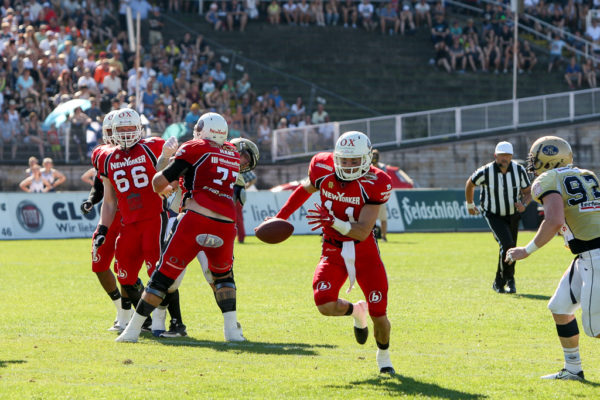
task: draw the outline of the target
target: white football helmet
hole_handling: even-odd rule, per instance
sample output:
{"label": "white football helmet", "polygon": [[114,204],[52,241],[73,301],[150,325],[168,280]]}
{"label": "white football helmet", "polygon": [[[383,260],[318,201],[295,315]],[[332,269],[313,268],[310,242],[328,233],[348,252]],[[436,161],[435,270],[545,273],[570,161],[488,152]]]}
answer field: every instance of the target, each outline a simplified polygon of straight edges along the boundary
{"label": "white football helmet", "polygon": [[229,142],[234,145],[241,156],[244,153],[246,153],[249,159],[248,165],[240,166],[240,172],[243,173],[253,170],[256,166],[260,157],[259,150],[257,146],[253,142],[248,139],[244,138],[234,138]]}
{"label": "white football helmet", "polygon": [[226,120],[219,114],[210,112],[202,115],[197,122],[194,128],[193,135],[195,139],[202,139],[212,141],[221,146],[227,140],[228,132],[228,126]]}
{"label": "white football helmet", "polygon": [[112,110],[104,116],[102,124],[102,131],[103,143],[111,145],[116,145],[113,139],[112,134],[112,121],[117,110]]}
{"label": "white football helmet", "polygon": [[[347,181],[355,180],[365,175],[370,170],[372,155],[372,148],[370,140],[365,134],[357,131],[351,131],[345,133],[338,138],[333,152],[335,172],[338,178]],[[360,158],[360,164],[351,166],[343,165],[342,159],[354,158]]]}
{"label": "white football helmet", "polygon": [[116,111],[113,117],[111,126],[112,128],[112,135],[114,142],[124,150],[131,148],[142,138],[142,126],[139,114],[134,110],[130,108],[123,108]]}

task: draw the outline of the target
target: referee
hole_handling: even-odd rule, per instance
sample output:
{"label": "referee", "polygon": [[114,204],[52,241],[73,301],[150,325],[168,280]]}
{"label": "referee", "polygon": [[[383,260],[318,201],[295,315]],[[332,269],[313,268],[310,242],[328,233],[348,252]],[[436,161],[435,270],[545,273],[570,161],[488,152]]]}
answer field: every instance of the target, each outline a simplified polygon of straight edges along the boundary
{"label": "referee", "polygon": [[497,293],[516,293],[516,288],[514,276],[515,270],[515,263],[508,264],[504,260],[508,249],[516,246],[520,215],[526,208],[531,199],[529,178],[524,167],[512,161],[513,148],[510,142],[502,141],[496,145],[494,157],[495,160],[477,169],[466,182],[465,192],[466,204],[469,214],[476,215],[480,213],[473,201],[475,186],[481,186],[480,201],[480,207],[487,222],[500,248],[496,277],[492,287]]}

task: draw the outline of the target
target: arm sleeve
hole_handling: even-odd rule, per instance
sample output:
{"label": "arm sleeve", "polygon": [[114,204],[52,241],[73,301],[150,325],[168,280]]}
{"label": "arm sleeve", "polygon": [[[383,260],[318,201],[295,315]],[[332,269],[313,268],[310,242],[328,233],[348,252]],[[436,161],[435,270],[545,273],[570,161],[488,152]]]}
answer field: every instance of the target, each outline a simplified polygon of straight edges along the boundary
{"label": "arm sleeve", "polygon": [[295,211],[299,208],[310,198],[311,194],[301,185],[297,187],[281,209],[275,216],[277,218],[288,219],[294,211]]}
{"label": "arm sleeve", "polygon": [[177,180],[181,176],[189,169],[192,165],[183,159],[177,158],[168,165],[162,172],[164,177],[170,182]]}
{"label": "arm sleeve", "polygon": [[96,176],[94,177],[94,182],[89,194],[88,199],[93,205],[97,204],[102,200],[104,193],[104,188],[102,180]]}

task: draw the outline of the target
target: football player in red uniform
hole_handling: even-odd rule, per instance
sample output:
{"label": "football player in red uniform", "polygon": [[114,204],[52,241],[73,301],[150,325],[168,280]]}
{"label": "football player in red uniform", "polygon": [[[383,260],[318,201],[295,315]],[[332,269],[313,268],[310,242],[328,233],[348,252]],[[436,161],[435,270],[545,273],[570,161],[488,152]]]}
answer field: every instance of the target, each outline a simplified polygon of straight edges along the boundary
{"label": "football player in red uniform", "polygon": [[214,113],[206,113],[200,117],[194,129],[194,139],[185,143],[179,148],[173,161],[161,172],[155,175],[153,182],[154,191],[162,195],[171,194],[176,188],[182,175],[185,191],[183,202],[183,209],[172,229],[161,256],[156,270],[153,274],[130,322],[125,330],[116,340],[120,342],[137,342],[142,325],[147,316],[159,305],[175,281],[199,252],[203,251],[206,256],[209,270],[214,278],[215,298],[223,314],[225,339],[229,341],[244,341],[241,328],[237,321],[236,308],[236,288],[232,270],[233,262],[233,248],[235,236],[235,225],[234,186],[240,171],[240,155],[234,146],[226,142],[228,131],[227,123],[221,115]]}
{"label": "football player in red uniform", "polygon": [[[378,349],[376,359],[381,373],[395,374],[389,354],[390,323],[386,315],[388,283],[384,266],[372,231],[381,206],[387,201],[391,193],[391,180],[387,174],[371,165],[372,149],[369,138],[361,132],[351,131],[339,137],[333,153],[318,153],[311,160],[308,179],[294,191],[276,217],[286,219],[296,210],[315,192],[320,191],[321,204],[315,204],[315,209],[310,210],[307,217],[314,230],[322,228],[323,232],[322,256],[313,277],[314,301],[319,311],[326,316],[353,316],[355,337],[358,343],[364,344],[368,337],[367,310],[374,324],[374,334]],[[339,291],[348,277],[350,281],[349,292],[357,281],[367,300],[353,304],[339,297]]]}
{"label": "football player in red uniform", "polygon": [[112,136],[117,146],[98,167],[103,180],[104,198],[99,225],[93,237],[93,242],[95,253],[104,246],[118,207],[122,219],[121,230],[116,242],[115,257],[117,261],[117,277],[122,288],[122,308],[131,311],[131,305],[139,302],[143,289],[143,284],[138,277],[139,271],[145,261],[150,275],[159,258],[166,220],[164,209],[164,200],[153,192],[151,182],[156,172],[167,164],[169,157],[177,150],[177,143],[172,140],[168,142],[156,137],[142,139],[142,128],[139,114],[134,110],[125,108],[117,111],[112,120]]}
{"label": "football player in red uniform", "polygon": [[[121,303],[121,295],[119,289],[117,288],[115,276],[110,269],[111,264],[114,257],[115,243],[120,231],[121,217],[117,209],[114,220],[110,227],[103,246],[93,253],[92,260],[92,270],[97,276],[100,283],[113,302],[117,310],[117,315],[114,325],[108,330],[123,330],[131,315],[131,310],[123,310]],[[92,211],[93,206],[101,201],[104,193],[101,176],[99,174],[99,165],[103,163],[106,157],[114,150],[115,144],[112,139],[112,119],[116,111],[112,111],[105,115],[102,125],[102,131],[104,144],[98,146],[93,150],[91,159],[96,175],[88,199],[81,203],[81,210],[83,214],[87,214]]]}

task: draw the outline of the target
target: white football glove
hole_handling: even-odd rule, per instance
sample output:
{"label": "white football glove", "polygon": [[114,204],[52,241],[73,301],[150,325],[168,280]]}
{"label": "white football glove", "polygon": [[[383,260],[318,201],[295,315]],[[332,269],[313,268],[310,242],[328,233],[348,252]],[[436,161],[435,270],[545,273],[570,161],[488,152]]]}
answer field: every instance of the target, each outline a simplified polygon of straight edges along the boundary
{"label": "white football glove", "polygon": [[178,147],[178,142],[176,138],[172,136],[165,142],[163,146],[162,153],[165,157],[170,157],[177,151]]}

